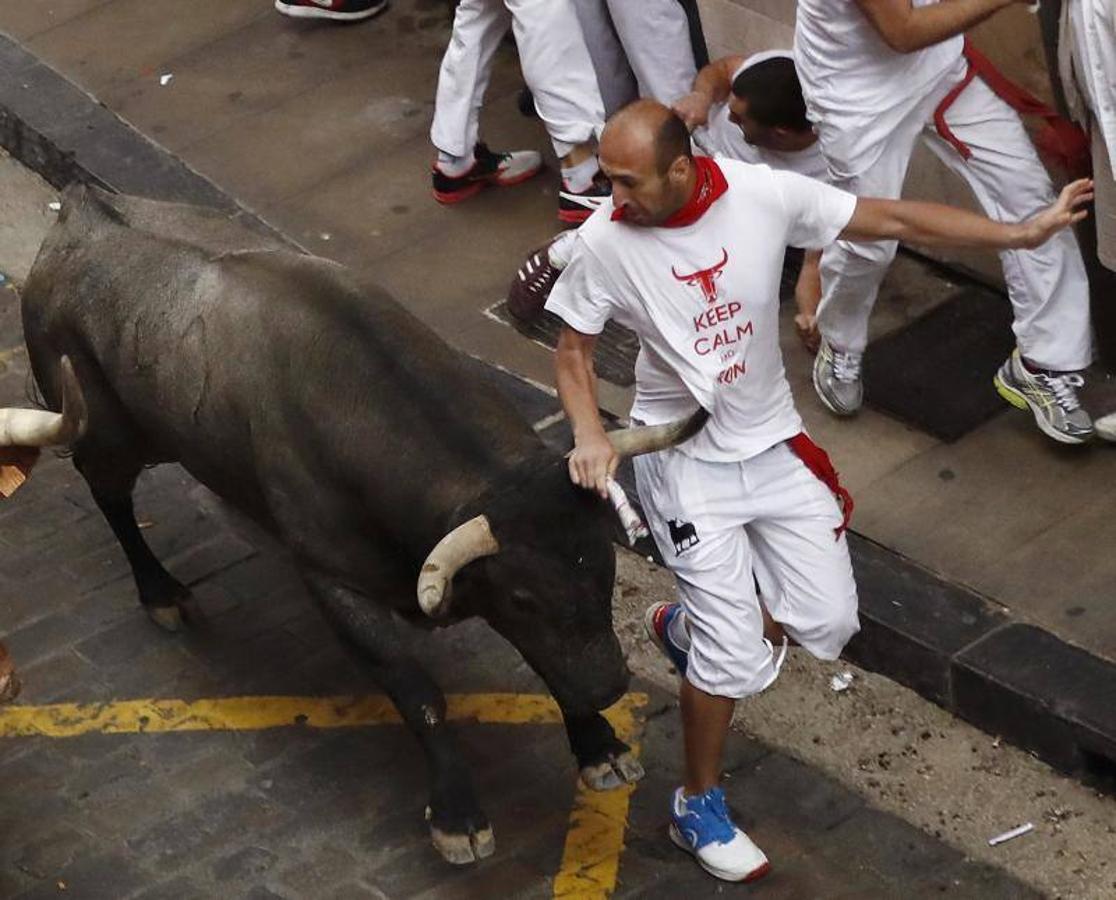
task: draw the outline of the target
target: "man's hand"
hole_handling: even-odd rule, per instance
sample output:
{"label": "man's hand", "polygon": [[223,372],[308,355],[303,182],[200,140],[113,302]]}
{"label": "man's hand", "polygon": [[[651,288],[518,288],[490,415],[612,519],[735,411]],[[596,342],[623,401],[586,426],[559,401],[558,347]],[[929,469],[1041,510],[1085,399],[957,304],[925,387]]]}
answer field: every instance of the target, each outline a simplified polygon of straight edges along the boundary
{"label": "man's hand", "polygon": [[1089,179],[1080,179],[1067,185],[1061,192],[1056,202],[1020,225],[1022,231],[1018,248],[1033,249],[1043,244],[1061,230],[1069,227],[1085,218],[1088,211],[1080,207],[1094,199],[1093,182]]}
{"label": "man's hand", "polygon": [[709,112],[713,99],[707,94],[701,91],[693,91],[673,103],[672,109],[684,122],[688,130],[692,131],[697,128],[707,124]]}
{"label": "man's hand", "polygon": [[571,479],[574,484],[589,490],[594,490],[604,499],[608,499],[607,482],[614,474],[618,466],[620,459],[604,431],[602,429],[588,436],[575,438],[575,447],[568,457],[569,470]]}

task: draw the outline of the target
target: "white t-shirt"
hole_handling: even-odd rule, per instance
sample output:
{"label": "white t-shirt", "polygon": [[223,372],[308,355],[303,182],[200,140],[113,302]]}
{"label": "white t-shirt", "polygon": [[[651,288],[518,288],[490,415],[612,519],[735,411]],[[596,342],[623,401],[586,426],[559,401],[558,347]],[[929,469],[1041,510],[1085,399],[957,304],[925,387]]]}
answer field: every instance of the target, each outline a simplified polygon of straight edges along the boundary
{"label": "white t-shirt", "polygon": [[797,174],[718,158],[729,188],[694,223],[680,227],[644,227],[612,219],[613,206],[608,201],[579,229],[575,253],[551,292],[546,307],[580,333],[598,334],[610,318],[636,332],[642,344],[636,365],[636,398],[630,415],[650,425],[688,417],[699,405],[710,412],[710,420],[698,436],[679,449],[697,458],[713,461],[746,460],[803,430],[784,372],[779,343],[779,286],[785,247],[823,248],[833,242],[852,217],[857,199],[848,193]]}
{"label": "white t-shirt", "polygon": [[[963,76],[965,68],[962,62],[963,37],[959,35],[918,51],[903,54],[890,49],[854,0],[799,0],[796,15],[794,58],[811,120],[817,125],[824,151],[831,161],[854,161],[864,149],[880,145],[919,104],[953,72]],[[939,0],[912,0],[915,7],[927,6]]]}
{"label": "white t-shirt", "polygon": [[[827,164],[817,142],[800,151],[788,152],[776,151],[752,145],[746,141],[740,127],[731,121],[728,102],[711,106],[706,126],[695,130],[693,135],[695,150],[714,156],[721,156],[753,164],[764,164],[776,169],[795,172],[808,177],[826,180]],[[734,81],[739,74],[757,63],[773,58],[793,59],[791,51],[777,50],[758,53],[746,59],[733,73],[732,77]]]}

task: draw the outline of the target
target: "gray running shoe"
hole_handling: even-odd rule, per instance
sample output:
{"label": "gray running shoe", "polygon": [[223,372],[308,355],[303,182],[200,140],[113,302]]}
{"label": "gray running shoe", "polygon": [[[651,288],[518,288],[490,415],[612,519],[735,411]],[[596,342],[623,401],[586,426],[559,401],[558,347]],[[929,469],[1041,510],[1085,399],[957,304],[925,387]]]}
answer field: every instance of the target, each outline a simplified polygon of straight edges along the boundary
{"label": "gray running shoe", "polygon": [[1012,405],[1023,410],[1030,409],[1040,430],[1054,440],[1069,444],[1081,444],[1094,435],[1093,424],[1087,412],[1082,408],[1076,392],[1085,382],[1079,373],[1031,373],[1024,366],[1017,348],[1000,368],[993,382],[998,393]]}
{"label": "gray running shoe", "polygon": [[862,404],[863,392],[861,377],[861,369],[863,354],[837,351],[822,337],[813,368],[813,382],[816,392],[827,409],[839,416],[850,416],[856,413]]}

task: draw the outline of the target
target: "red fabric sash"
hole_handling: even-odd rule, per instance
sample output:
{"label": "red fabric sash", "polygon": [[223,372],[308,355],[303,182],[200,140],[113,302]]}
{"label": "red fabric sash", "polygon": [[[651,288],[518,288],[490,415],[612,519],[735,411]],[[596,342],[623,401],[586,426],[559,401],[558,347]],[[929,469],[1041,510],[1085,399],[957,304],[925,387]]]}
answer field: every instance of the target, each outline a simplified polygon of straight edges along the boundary
{"label": "red fabric sash", "polygon": [[[694,157],[692,161],[697,173],[694,191],[684,206],[661,223],[661,227],[683,227],[694,223],[708,210],[713,203],[727,191],[728,187],[727,181],[721,169],[713,159],[706,157]],[[613,210],[611,217],[613,221],[623,221],[625,211],[623,207]]]}
{"label": "red fabric sash", "polygon": [[956,149],[964,159],[970,159],[972,150],[951,131],[945,119],[946,112],[973,79],[979,76],[997,96],[1022,115],[1033,115],[1044,119],[1046,124],[1036,137],[1036,143],[1041,151],[1056,164],[1075,177],[1090,170],[1090,153],[1089,142],[1084,131],[1005,76],[966,37],[963,52],[968,64],[966,75],[943,99],[934,112],[934,122],[939,135]]}
{"label": "red fabric sash", "polygon": [[838,473],[834,468],[827,453],[820,447],[803,431],[786,441],[790,448],[803,462],[811,472],[829,488],[835,496],[842,513],[842,524],[835,528],[835,541],[847,529],[854,507],[854,503],[850,493],[840,483]]}

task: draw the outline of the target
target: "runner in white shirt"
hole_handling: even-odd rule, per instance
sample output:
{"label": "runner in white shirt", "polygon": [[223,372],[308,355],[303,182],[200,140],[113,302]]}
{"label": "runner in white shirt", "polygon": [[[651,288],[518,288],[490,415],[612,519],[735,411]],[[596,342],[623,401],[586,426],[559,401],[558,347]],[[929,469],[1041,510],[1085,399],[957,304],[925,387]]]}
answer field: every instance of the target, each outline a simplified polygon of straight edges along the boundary
{"label": "runner in white shirt", "polygon": [[[942,162],[966,180],[986,214],[1005,221],[1025,219],[1053,201],[1052,185],[1016,113],[979,76],[961,89],[968,69],[963,53],[963,32],[1016,0],[799,0],[796,17],[795,58],[807,105],[834,184],[859,194],[898,198],[916,140],[921,138]],[[1093,427],[1075,392],[1092,357],[1086,273],[1074,235],[1067,231],[1036,250],[1002,252],[1005,281],[1015,314],[1014,331],[1017,347],[995,377],[995,387],[1011,404],[1030,409],[1041,431],[1058,441],[1078,444],[1093,436]],[[838,415],[853,415],[862,403],[861,362],[867,342],[867,324],[881,281],[897,249],[894,242],[860,245],[842,242],[824,252],[821,269],[824,293],[817,317],[823,340],[814,367],[814,385],[824,405]]]}
{"label": "runner in white shirt", "polygon": [[[695,145],[700,152],[793,172],[824,181],[827,177],[827,163],[817,144],[817,135],[808,119],[791,51],[770,49],[748,57],[726,56],[711,63],[698,73],[691,92],[672,105],[690,130]],[[795,289],[796,314],[794,321],[798,336],[812,353],[817,351],[821,340],[816,324],[816,313],[821,298],[820,251],[805,252]]]}
{"label": "runner in white shirt", "polygon": [[[665,107],[646,99],[627,107],[609,121],[600,144],[600,163],[613,184],[613,196],[577,233],[578,248],[551,293],[546,307],[565,320],[556,356],[558,390],[576,439],[568,464],[573,482],[606,497],[618,460],[599,419],[592,360],[595,337],[611,317],[635,330],[641,341],[633,419],[662,424],[703,408],[710,413],[704,431],[680,447],[636,459],[637,486],[651,532],[677,580],[681,604],[659,604],[648,611],[648,629],[683,673],[681,700],[686,752],[685,780],[672,799],[672,839],[717,877],[740,881],[761,876],[770,867],[765,856],[731,820],[718,782],[721,752],[736,700],[762,690],[776,678],[780,664],[771,642],[784,633],[820,658],[834,659],[858,627],[856,592],[843,528],[852,504],[824,453],[805,436],[785,378],[778,342],[778,283],[786,245],[821,248],[836,240],[916,239],[922,242],[993,247],[1037,246],[1084,215],[1077,207],[1092,197],[1088,180],[1067,186],[1056,204],[1022,224],[1001,224],[968,212],[934,204],[864,199],[796,174],[732,161],[692,156],[685,123]],[[773,621],[767,635],[752,576],[754,570]]]}
{"label": "runner in white shirt", "polygon": [[[674,103],[674,108],[693,133],[694,143],[701,153],[758,163],[824,180],[827,163],[817,147],[817,139],[807,115],[791,53],[784,50],[762,52],[747,58],[729,55],[704,67],[692,81],[692,90]],[[567,262],[573,246],[573,235],[568,233],[533,251],[517,272],[508,293],[509,310],[518,318],[527,322],[539,314],[558,274]],[[818,269],[820,251],[806,252],[794,294],[798,308],[795,324],[800,338],[811,351],[816,351],[819,339],[814,317],[822,294]]]}

